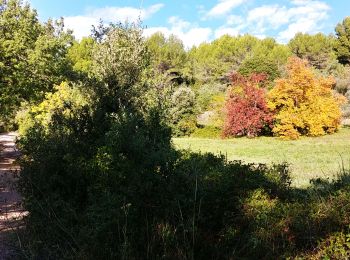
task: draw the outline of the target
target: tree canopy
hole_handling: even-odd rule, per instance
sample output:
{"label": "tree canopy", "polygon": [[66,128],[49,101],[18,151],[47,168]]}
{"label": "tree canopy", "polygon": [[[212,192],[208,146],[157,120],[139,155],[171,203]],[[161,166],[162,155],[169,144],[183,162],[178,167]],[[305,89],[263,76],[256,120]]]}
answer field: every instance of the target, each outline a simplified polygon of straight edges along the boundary
{"label": "tree canopy", "polygon": [[146,40],[146,44],[149,50],[151,56],[152,66],[156,69],[163,73],[164,72],[169,70],[180,71],[185,67],[187,60],[187,54],[184,48],[182,41],[174,35],[170,35],[169,37],[165,37],[162,33],[159,32],[152,35]]}
{"label": "tree canopy", "polygon": [[36,12],[30,8],[29,4],[24,4],[20,1],[14,0],[1,0],[0,5],[0,87],[0,121],[8,121],[12,119],[18,108],[23,100],[29,102],[39,100],[45,95],[45,92],[52,90],[53,86],[70,77],[71,68],[66,56],[67,50],[71,46],[73,38],[70,33],[65,32],[63,28],[63,20],[54,21],[50,20],[44,24],[39,22]]}
{"label": "tree canopy", "polygon": [[327,36],[321,33],[318,33],[314,35],[299,33],[297,33],[290,41],[288,45],[293,53],[298,57],[304,59],[308,60],[311,65],[318,69],[325,69],[335,57],[333,50],[335,46],[335,39],[331,36]]}
{"label": "tree canopy", "polygon": [[332,89],[335,83],[334,79],[331,77],[326,78],[321,76],[317,76],[307,64],[307,62],[298,58],[290,58],[288,63],[287,76],[278,80],[275,87],[270,91],[268,96],[269,100],[269,106],[276,115],[275,117],[276,123],[273,129],[274,133],[285,138],[295,139],[302,135],[316,136],[323,135],[327,133],[334,133],[340,125],[341,114],[340,105],[342,101],[333,94]]}
{"label": "tree canopy", "polygon": [[73,69],[78,72],[89,73],[91,73],[93,68],[93,63],[92,59],[93,49],[96,44],[95,45],[95,40],[91,37],[85,37],[80,41],[74,41],[73,44],[68,50],[67,56],[72,63],[73,65]]}
{"label": "tree canopy", "polygon": [[350,64],[350,17],[346,17],[343,21],[336,26],[335,30],[337,39],[335,47],[337,56],[339,60],[342,64]]}

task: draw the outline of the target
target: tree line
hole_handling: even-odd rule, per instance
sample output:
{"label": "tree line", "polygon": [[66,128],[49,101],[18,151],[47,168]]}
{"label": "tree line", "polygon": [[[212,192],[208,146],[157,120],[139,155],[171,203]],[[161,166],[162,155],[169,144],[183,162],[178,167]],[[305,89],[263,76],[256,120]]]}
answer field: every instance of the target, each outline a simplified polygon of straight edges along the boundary
{"label": "tree line", "polygon": [[[207,133],[211,136],[227,136],[228,132],[224,130],[231,118],[227,118],[227,106],[230,101],[228,97],[232,89],[231,74],[238,73],[247,77],[253,74],[266,74],[266,83],[263,88],[269,92],[276,84],[276,79],[283,78],[288,72],[287,60],[293,56],[307,61],[316,76],[333,77],[334,81],[329,84],[331,89],[346,97],[340,106],[342,113],[341,119],[347,119],[350,115],[349,105],[350,89],[349,83],[350,75],[349,26],[350,20],[348,16],[335,27],[335,35],[326,35],[319,33],[314,35],[299,33],[286,44],[279,44],[272,38],[259,39],[248,34],[234,37],[225,35],[209,43],[205,43],[187,50],[180,39],[173,35],[167,37],[161,33],[156,33],[145,40],[148,63],[147,67],[149,79],[148,98],[155,102],[162,103],[164,114],[175,136],[193,135],[198,136]],[[17,1],[2,1],[1,22],[1,46],[2,54],[0,58],[1,80],[1,103],[0,121],[3,128],[16,127],[23,116],[24,112],[44,100],[46,93],[54,93],[61,82],[78,82],[92,79],[94,68],[94,50],[102,39],[103,32],[108,29],[101,24],[93,28],[91,35],[79,41],[75,40],[71,31],[64,29],[64,23],[62,19],[55,21],[50,20],[45,23],[39,22],[36,12],[27,5],[23,5]],[[291,134],[291,138],[298,136]],[[275,122],[279,120],[277,115]]]}
{"label": "tree line", "polygon": [[[338,180],[314,180],[308,189],[302,190],[292,187],[287,164],[271,166],[228,162],[224,157],[176,150],[171,143],[172,136],[195,133],[199,129],[213,135],[224,125],[222,110],[226,103],[229,112],[252,109],[253,113],[240,122],[253,121],[238,129],[236,121],[227,121],[236,128],[224,128],[228,135],[240,133],[254,135],[270,130],[259,128],[271,125],[272,113],[277,110],[278,124],[271,130],[295,135],[336,130],[339,112],[331,87],[335,84],[327,77],[331,72],[338,77],[335,88],[342,94],[349,93],[345,74],[349,60],[342,46],[346,45],[347,18],[337,28],[339,39],[322,35],[297,35],[306,46],[313,42],[316,46],[299,50],[313,67],[309,67],[305,61],[291,56],[293,51],[289,45],[278,44],[272,39],[261,40],[249,35],[234,37],[226,36],[187,51],[175,36],[167,37],[158,33],[145,40],[139,24],[122,24],[100,25],[93,28],[92,36],[77,42],[69,31],[64,30],[63,20],[40,23],[37,14],[29,5],[17,0],[1,0],[0,9],[0,92],[1,121],[4,127],[18,127],[21,135],[18,144],[22,154],[19,161],[21,168],[18,188],[23,197],[23,206],[30,213],[24,218],[25,227],[17,236],[23,257],[38,259],[230,259],[323,258],[346,258],[348,249],[350,201],[348,172],[344,171]],[[323,41],[310,41],[308,37],[319,37],[332,44],[327,57],[317,46]],[[321,107],[325,112],[317,118],[304,107],[317,110]],[[300,84],[300,79],[304,82],[302,91],[295,91],[294,84]],[[204,125],[208,125],[207,129],[198,127],[198,114]],[[301,122],[296,121],[294,112],[303,115]]]}

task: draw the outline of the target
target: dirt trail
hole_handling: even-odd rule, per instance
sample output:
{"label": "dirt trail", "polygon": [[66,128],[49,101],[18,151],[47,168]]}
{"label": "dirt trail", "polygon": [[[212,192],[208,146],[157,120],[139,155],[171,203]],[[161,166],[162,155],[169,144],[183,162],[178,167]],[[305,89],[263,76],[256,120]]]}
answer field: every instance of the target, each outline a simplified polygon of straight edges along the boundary
{"label": "dirt trail", "polygon": [[16,232],[22,227],[22,219],[26,212],[24,212],[21,206],[21,198],[15,188],[15,186],[19,171],[19,167],[15,165],[15,161],[20,154],[16,149],[15,142],[17,137],[16,133],[4,133],[0,135],[0,260],[7,259],[14,259],[17,255],[13,240],[16,236]]}

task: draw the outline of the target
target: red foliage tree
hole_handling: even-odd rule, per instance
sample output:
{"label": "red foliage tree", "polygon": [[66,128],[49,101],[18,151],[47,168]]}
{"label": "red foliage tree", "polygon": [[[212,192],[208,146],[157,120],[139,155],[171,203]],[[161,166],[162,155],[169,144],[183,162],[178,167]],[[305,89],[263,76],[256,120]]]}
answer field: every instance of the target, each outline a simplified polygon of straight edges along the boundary
{"label": "red foliage tree", "polygon": [[223,137],[236,136],[243,136],[254,137],[259,135],[265,127],[272,128],[273,115],[268,109],[265,96],[266,96],[266,90],[265,86],[267,77],[263,74],[254,74],[248,77],[245,77],[237,73],[231,75],[232,84],[232,88],[226,102],[226,115],[223,133]]}

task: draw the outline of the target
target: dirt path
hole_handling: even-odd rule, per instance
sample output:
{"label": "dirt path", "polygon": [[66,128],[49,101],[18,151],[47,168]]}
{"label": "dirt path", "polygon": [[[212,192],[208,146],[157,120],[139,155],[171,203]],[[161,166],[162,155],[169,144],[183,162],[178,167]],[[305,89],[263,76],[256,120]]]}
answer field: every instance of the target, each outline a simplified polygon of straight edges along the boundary
{"label": "dirt path", "polygon": [[7,259],[13,259],[17,257],[16,248],[13,241],[16,236],[16,232],[22,227],[22,217],[26,214],[21,207],[21,197],[15,189],[15,185],[19,171],[19,167],[14,163],[19,154],[15,146],[15,142],[17,135],[14,133],[4,133],[0,135],[0,260]]}

